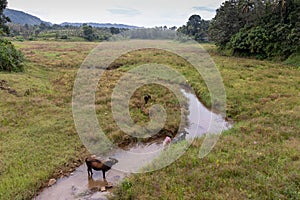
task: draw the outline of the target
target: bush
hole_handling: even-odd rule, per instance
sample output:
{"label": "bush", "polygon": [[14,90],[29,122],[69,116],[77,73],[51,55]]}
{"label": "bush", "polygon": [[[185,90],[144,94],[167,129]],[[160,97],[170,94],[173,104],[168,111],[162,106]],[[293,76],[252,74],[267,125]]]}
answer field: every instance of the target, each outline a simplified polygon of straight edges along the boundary
{"label": "bush", "polygon": [[59,38],[61,39],[65,39],[64,40],[68,39],[68,35],[63,35]]}
{"label": "bush", "polygon": [[297,66],[295,67],[300,67],[300,52],[292,54],[287,60],[286,59],[284,63],[290,65]]}
{"label": "bush", "polygon": [[282,23],[274,25],[273,28],[261,26],[257,26],[249,28],[242,28],[238,33],[231,37],[231,39],[227,46],[228,49],[232,50],[234,55],[243,56],[253,56],[260,59],[269,58],[277,58],[280,60],[284,60],[294,53],[298,51],[299,47],[299,39],[300,37],[298,27],[293,27],[287,24],[280,24]]}
{"label": "bush", "polygon": [[24,58],[21,52],[16,49],[15,48],[13,44],[10,41],[3,39],[0,38],[0,71],[19,72],[23,71],[24,69],[23,64]]}
{"label": "bush", "polygon": [[228,48],[232,50],[235,55],[246,56],[255,56],[259,58],[266,58],[267,56],[266,50],[265,48],[269,43],[270,45],[270,39],[268,38],[268,34],[267,30],[260,26],[258,26],[252,28],[248,30],[247,28],[242,28],[238,33],[231,37],[230,43],[228,44]]}

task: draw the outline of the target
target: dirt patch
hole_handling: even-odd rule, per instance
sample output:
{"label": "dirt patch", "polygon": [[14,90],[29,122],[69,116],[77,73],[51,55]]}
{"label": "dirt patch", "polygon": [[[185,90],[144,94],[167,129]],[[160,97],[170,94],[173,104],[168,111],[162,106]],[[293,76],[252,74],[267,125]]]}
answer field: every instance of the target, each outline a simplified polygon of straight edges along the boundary
{"label": "dirt patch", "polygon": [[57,180],[66,178],[72,175],[78,167],[83,165],[85,162],[85,158],[89,156],[90,155],[86,149],[84,149],[80,154],[80,155],[77,159],[71,160],[67,162],[61,167],[56,170],[49,180],[46,180],[41,186],[38,191],[35,195],[35,197],[39,195],[44,189],[49,187],[49,181],[52,179]]}
{"label": "dirt patch", "polygon": [[9,87],[8,82],[5,80],[0,80],[0,90],[7,91],[8,93],[16,96],[19,97],[19,96],[16,90],[13,89]]}

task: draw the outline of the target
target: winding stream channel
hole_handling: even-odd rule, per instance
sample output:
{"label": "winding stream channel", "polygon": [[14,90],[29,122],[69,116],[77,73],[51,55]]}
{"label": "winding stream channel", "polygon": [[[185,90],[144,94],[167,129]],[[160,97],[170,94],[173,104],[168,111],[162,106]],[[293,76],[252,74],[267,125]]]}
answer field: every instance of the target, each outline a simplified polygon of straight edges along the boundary
{"label": "winding stream channel", "polygon": [[[71,176],[56,180],[58,181],[53,186],[46,188],[36,197],[33,199],[40,200],[71,200],[75,199],[96,200],[108,199],[106,197],[110,192],[111,188],[104,192],[99,192],[100,188],[108,184],[102,180],[102,172],[95,172],[92,178],[88,178],[86,165],[84,163],[74,171]],[[106,173],[107,182],[115,186],[123,180],[126,176],[130,175],[130,172],[138,172],[139,169],[149,163],[154,159],[159,156],[163,149],[163,141],[157,141],[146,144],[138,143],[130,147],[127,151],[119,150],[113,153],[109,156],[120,160],[111,170]],[[189,122],[189,126],[185,129],[189,134],[186,135],[186,140],[192,140],[193,138],[202,136],[209,131],[214,131],[219,132],[230,128],[230,123],[226,122],[222,116],[215,113],[206,108],[198,99],[194,94],[182,90],[183,95],[189,99],[189,114],[188,118]],[[124,166],[124,163],[130,171],[126,173],[121,170],[120,166]],[[219,125],[211,127],[211,121]],[[153,152],[150,154],[145,154],[140,155],[141,152]],[[132,159],[128,157],[128,152],[131,152]]]}

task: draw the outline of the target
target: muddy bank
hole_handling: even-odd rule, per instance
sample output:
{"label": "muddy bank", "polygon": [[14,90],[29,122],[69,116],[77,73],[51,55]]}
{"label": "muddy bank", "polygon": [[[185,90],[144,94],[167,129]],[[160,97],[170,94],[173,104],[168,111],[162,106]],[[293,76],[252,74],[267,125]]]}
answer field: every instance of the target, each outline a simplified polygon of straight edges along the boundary
{"label": "muddy bank", "polygon": [[8,84],[9,83],[5,80],[0,80],[0,90],[7,91],[8,93],[16,96],[18,97],[21,95],[18,95],[17,91],[11,88],[10,87]]}
{"label": "muddy bank", "polygon": [[[132,173],[138,173],[142,167],[146,166],[159,156],[164,149],[163,144],[163,138],[158,138],[146,144],[141,142],[139,143],[132,144],[122,149],[118,149],[106,156],[109,157],[114,157],[119,161],[111,170],[107,172],[107,182],[103,181],[102,176],[102,172],[95,172],[92,179],[88,178],[87,172],[87,168],[85,164],[82,165],[73,172],[71,176],[60,179],[52,186],[43,190],[35,199],[40,200],[65,199],[63,200],[80,199],[92,200],[97,199],[105,199],[112,189],[108,189],[105,193],[100,191],[102,187],[108,184],[115,186],[121,182],[124,178]],[[180,133],[172,140],[186,140],[190,141],[197,137],[199,137],[208,132],[218,132],[230,128],[230,124],[224,120],[222,116],[212,112],[205,107],[198,99],[195,95],[182,90],[182,93],[189,99],[189,117],[188,115],[189,126],[184,130],[189,133],[183,137]]]}
{"label": "muddy bank", "polygon": [[94,173],[93,178],[88,178],[86,165],[82,165],[74,171],[70,176],[60,179],[52,186],[43,190],[38,196],[33,199],[38,200],[64,200],[83,199],[87,200],[100,199],[106,199],[106,197],[113,188],[109,189],[105,192],[100,192],[101,187],[105,186],[105,185],[113,183],[115,185],[119,183],[126,175],[125,173],[112,169],[107,174],[107,182],[103,181],[101,172]]}

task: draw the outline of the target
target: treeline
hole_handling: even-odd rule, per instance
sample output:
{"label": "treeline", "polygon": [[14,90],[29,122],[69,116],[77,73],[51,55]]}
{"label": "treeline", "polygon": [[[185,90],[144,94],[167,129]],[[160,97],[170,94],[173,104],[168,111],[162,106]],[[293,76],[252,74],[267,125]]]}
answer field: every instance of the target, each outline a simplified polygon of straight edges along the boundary
{"label": "treeline", "polygon": [[232,55],[239,55],[254,56],[258,58],[275,58],[285,59],[291,55],[298,52],[299,54],[300,46],[300,0],[228,0],[230,1],[225,1],[217,11],[216,15],[211,21],[208,32],[210,40],[214,41],[219,48],[222,49],[229,50]]}
{"label": "treeline", "polygon": [[161,26],[157,27],[151,28],[146,28],[132,29],[128,31],[125,31],[115,37],[112,38],[116,40],[121,39],[145,39],[145,40],[149,39],[153,40],[158,39],[163,39],[161,40],[168,39],[175,39],[176,37],[176,31],[177,27],[176,26],[170,27],[169,28],[166,26]]}
{"label": "treeline", "polygon": [[216,16],[211,20],[204,20],[198,15],[193,15],[189,18],[187,23],[178,29],[177,31],[199,42],[213,42],[222,50],[231,55],[244,56],[253,56],[260,59],[271,58],[277,58],[282,60],[294,55],[299,55],[300,47],[300,0],[226,0],[216,11]]}
{"label": "treeline", "polygon": [[82,40],[93,41],[100,41],[107,40],[112,37],[112,35],[121,33],[129,29],[110,27],[111,28],[101,27],[93,27],[87,24],[83,24],[82,26],[78,26],[64,25],[65,26],[55,24],[53,25],[49,25],[42,23],[39,25],[33,25],[35,26],[25,24],[24,25],[9,23],[8,25],[10,32],[9,36],[14,38],[17,40],[71,40],[78,41]]}

